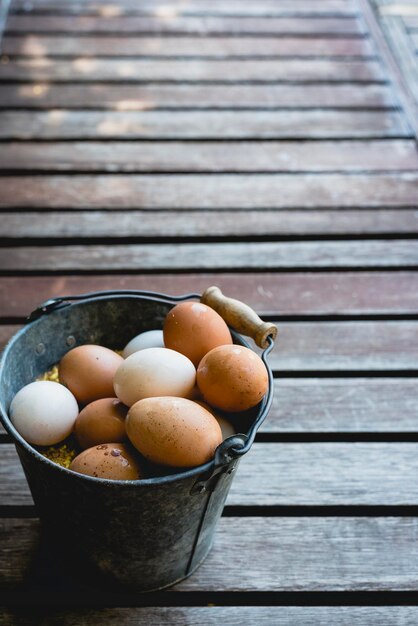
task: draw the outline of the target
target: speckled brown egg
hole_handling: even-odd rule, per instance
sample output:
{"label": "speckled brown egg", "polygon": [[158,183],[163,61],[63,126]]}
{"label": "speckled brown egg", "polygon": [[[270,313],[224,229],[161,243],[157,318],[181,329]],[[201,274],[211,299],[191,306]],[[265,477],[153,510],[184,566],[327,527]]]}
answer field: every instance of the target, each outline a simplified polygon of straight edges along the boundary
{"label": "speckled brown egg", "polygon": [[175,397],[155,397],[140,400],[131,407],[126,418],[126,427],[129,439],[142,455],[154,463],[174,467],[193,467],[208,462],[213,458],[216,448],[222,441],[222,434],[221,429],[213,415],[199,404],[187,399]]}
{"label": "speckled brown egg", "polygon": [[205,354],[215,347],[226,344],[232,344],[232,337],[227,325],[220,315],[210,307],[202,303],[196,302],[183,302],[171,309],[165,319],[163,332],[164,336],[164,343],[166,347],[181,353],[188,357],[196,367]]}
{"label": "speckled brown egg", "polygon": [[78,473],[100,478],[115,480],[135,480],[141,478],[141,469],[138,461],[126,445],[119,443],[105,443],[85,450],[76,457],[72,462],[70,466],[71,470]]}
{"label": "speckled brown egg", "polygon": [[266,367],[260,357],[254,352],[246,347],[235,345],[225,345],[213,349],[201,360],[197,372],[197,383],[204,399],[207,403],[224,411],[231,412],[237,412],[246,410],[258,404],[268,390],[268,375]]}
{"label": "speckled brown egg", "polygon": [[120,443],[127,439],[125,424],[125,420],[128,408],[116,398],[102,398],[87,405],[79,414],[76,420],[75,427],[75,434],[78,442],[81,448],[86,449],[104,443],[116,442]]}
{"label": "speckled brown egg", "polygon": [[101,398],[108,398],[114,396],[113,379],[115,372],[123,362],[123,358],[108,348],[97,345],[83,345],[70,350],[61,360],[59,366],[59,379],[74,395],[80,403],[87,404]]}

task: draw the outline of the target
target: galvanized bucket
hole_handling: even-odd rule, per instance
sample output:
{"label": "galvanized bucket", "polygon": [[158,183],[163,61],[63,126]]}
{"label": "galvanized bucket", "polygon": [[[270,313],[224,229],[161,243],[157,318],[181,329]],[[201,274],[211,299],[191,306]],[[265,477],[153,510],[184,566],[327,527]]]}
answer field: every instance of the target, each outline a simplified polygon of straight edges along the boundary
{"label": "galvanized bucket", "polygon": [[[212,545],[215,527],[220,516],[239,460],[251,447],[258,429],[266,416],[272,400],[272,373],[266,358],[273,346],[273,338],[268,336],[262,357],[269,374],[269,389],[261,404],[240,417],[239,434],[225,440],[218,448],[213,461],[190,470],[136,481],[113,481],[76,474],[50,461],[24,441],[8,418],[9,405],[16,392],[57,363],[68,350],[77,345],[95,343],[115,349],[121,348],[135,335],[150,329],[160,328],[169,309],[181,300],[200,299],[199,293],[176,297],[150,292],[117,291],[87,294],[48,301],[29,316],[27,325],[13,337],[4,351],[0,365],[0,399],[1,421],[15,443],[43,527],[53,537],[58,528],[60,537],[65,537],[67,547],[84,566],[92,566],[93,570],[140,591],[156,590],[172,585],[190,575],[206,557]],[[241,336],[231,329],[235,343],[250,347]]]}

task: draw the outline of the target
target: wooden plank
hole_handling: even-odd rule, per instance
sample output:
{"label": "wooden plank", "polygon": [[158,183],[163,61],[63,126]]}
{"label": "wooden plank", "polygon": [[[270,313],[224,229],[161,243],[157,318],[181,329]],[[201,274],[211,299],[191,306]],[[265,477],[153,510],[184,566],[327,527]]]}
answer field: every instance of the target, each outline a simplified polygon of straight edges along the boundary
{"label": "wooden plank", "polygon": [[[207,85],[191,84],[187,85],[173,84],[150,85],[108,84],[37,84],[0,84],[0,108],[49,108],[60,107],[66,109],[76,108],[113,109],[122,111],[137,110],[149,110],[161,108],[211,108],[215,109],[230,108],[264,108],[297,107],[302,109],[319,107],[324,108],[393,108],[397,103],[395,93],[389,85],[369,84],[295,84]],[[315,125],[319,124],[317,115]]]}
{"label": "wooden plank", "polygon": [[44,12],[55,14],[93,14],[111,17],[117,15],[141,15],[168,16],[173,14],[180,15],[268,16],[286,16],[299,15],[304,17],[309,16],[331,16],[350,17],[355,16],[357,12],[355,4],[346,0],[327,0],[327,2],[313,2],[309,0],[300,0],[296,3],[291,0],[284,0],[278,6],[277,2],[264,0],[255,4],[248,1],[229,0],[225,2],[219,0],[203,3],[198,0],[185,4],[180,2],[167,2],[167,0],[157,0],[138,3],[132,0],[115,3],[106,1],[100,3],[96,1],[63,3],[46,0],[37,0],[35,4],[30,5],[25,0],[21,0],[12,4],[11,14],[36,14]]}
{"label": "wooden plank", "polygon": [[403,209],[387,210],[331,210],[311,211],[293,210],[280,210],[279,217],[276,210],[220,211],[209,211],[201,210],[192,214],[186,211],[174,212],[124,211],[111,212],[107,211],[85,211],[81,212],[63,211],[54,214],[52,220],[50,212],[6,212],[1,215],[0,237],[14,239],[28,239],[45,237],[69,239],[74,237],[95,239],[101,237],[109,238],[186,237],[205,237],[209,234],[216,237],[259,236],[279,237],[284,236],[340,235],[351,236],[372,234],[382,236],[388,234],[401,236],[405,233],[409,236],[418,233],[418,211]]}
{"label": "wooden plank", "polygon": [[107,59],[78,57],[70,60],[59,60],[35,57],[13,60],[0,64],[0,80],[12,81],[42,81],[69,82],[74,81],[93,82],[141,82],[158,81],[181,82],[188,81],[213,82],[217,83],[247,81],[266,83],[273,81],[304,81],[367,82],[385,82],[385,74],[380,64],[376,61],[347,61],[340,59],[293,59],[255,60],[241,59],[236,61],[220,59],[203,60],[151,59]]}
{"label": "wooden plank", "polygon": [[[172,624],[189,624],[195,626],[242,626],[243,623],[250,624],[285,626],[289,624],[309,624],[313,626],[321,626],[329,622],[336,626],[403,626],[418,622],[418,608],[413,606],[362,607],[332,606],[323,607],[271,606],[267,607],[255,606],[238,606],[240,607],[210,605],[206,607],[184,607],[106,608],[84,609],[82,615],[79,610],[57,610],[52,607],[41,610],[37,609],[37,614],[42,620],[43,626],[54,626],[58,619],[63,626],[71,626],[76,623],[81,626],[85,626],[89,623],[104,623],[108,626],[172,626]],[[16,611],[7,607],[3,612],[5,626],[16,622]],[[29,626],[29,621],[22,621],[19,617],[19,626]]]}
{"label": "wooden plank", "polygon": [[401,433],[418,433],[417,379],[381,378],[350,378],[340,379],[314,378],[312,379],[275,379],[273,405],[261,429],[265,433]]}
{"label": "wooden plank", "polygon": [[[281,332],[280,338],[269,359],[272,368],[279,373],[314,372],[343,372],[347,371],[363,372],[408,371],[412,373],[418,369],[418,322],[412,321],[311,322],[283,322],[279,320],[278,325]],[[0,325],[0,347],[19,329],[18,325]]]}
{"label": "wooden plank", "polygon": [[13,207],[29,208],[100,209],[248,209],[335,208],[339,207],[354,208],[415,207],[417,199],[418,172],[391,174],[303,174],[296,176],[291,174],[227,175],[105,175],[92,176],[84,175],[66,176],[62,175],[16,176],[6,176],[2,178],[2,194],[0,198],[0,206],[9,209]]}
{"label": "wooden plank", "polygon": [[[386,434],[410,433],[417,434],[418,428],[417,379],[383,378],[287,378],[283,379],[277,378],[274,382],[273,404],[267,418],[261,427],[260,432],[271,435],[284,434],[300,435],[319,434],[366,434],[377,433]],[[0,433],[5,432],[1,426]],[[37,303],[43,298],[38,298]]]}
{"label": "wooden plank", "polygon": [[0,277],[0,308],[2,318],[24,318],[42,302],[54,297],[88,292],[121,289],[153,291],[170,294],[201,293],[210,285],[218,285],[224,293],[232,297],[241,299],[252,307],[262,316],[369,315],[414,315],[418,308],[418,272],[395,272],[276,273],[203,274],[190,273],[183,275],[162,274],[142,275],[61,276]]}
{"label": "wooden plank", "polygon": [[[164,38],[127,36],[121,37],[104,36],[100,37],[79,36],[75,34],[67,37],[48,35],[27,34],[23,36],[5,36],[1,45],[4,55],[43,56],[95,56],[144,56],[167,57],[189,56],[193,57],[206,56],[212,57],[289,56],[299,57],[322,56],[364,57],[369,58],[375,54],[371,39],[341,38],[324,37],[318,38],[305,36],[302,43],[299,37],[284,36],[279,38],[275,37],[220,37],[206,38],[190,36],[186,37],[178,36],[174,37],[166,36]],[[251,3],[251,7],[257,8],[260,3]],[[274,3],[279,11],[281,4]]]}
{"label": "wooden plank", "polygon": [[[416,479],[418,468],[418,443],[255,443],[249,454],[242,459],[229,495],[226,504],[232,506],[415,506],[418,502],[418,485]],[[0,506],[25,506],[33,503],[14,445],[1,444],[2,459],[0,466]]]}
{"label": "wooden plank", "polygon": [[414,268],[418,266],[418,241],[406,239],[388,242],[383,240],[369,240],[366,246],[363,241],[287,242],[213,243],[146,244],[96,245],[75,245],[39,247],[31,246],[3,247],[0,251],[0,266],[3,272],[39,271],[43,272],[78,271],[88,272],[127,271],[176,271],[211,270],[226,271],[234,269],[247,270],[275,270],[297,268],[308,270],[312,268]]}
{"label": "wooden plank", "polygon": [[130,111],[104,112],[72,111],[52,110],[48,112],[25,112],[19,111],[3,112],[0,133],[0,139],[122,139],[221,139],[342,138],[384,138],[413,136],[402,113],[396,112],[368,111],[323,111],[319,110],[246,112],[242,111],[194,111],[182,112],[178,111],[162,112],[147,111],[139,112]]}
{"label": "wooden plank", "polygon": [[282,142],[197,142],[190,143],[182,142],[67,142],[23,142],[5,143],[0,153],[0,169],[61,171],[152,172],[199,172],[246,171],[250,172],[357,171],[369,171],[418,170],[418,152],[414,141],[381,140],[366,142],[362,141]]}
{"label": "wooden plank", "polygon": [[273,352],[270,357],[270,362],[273,368],[282,372],[305,371],[335,371],[354,370],[358,371],[409,370],[418,370],[418,322],[402,321],[364,321],[360,322],[302,322],[296,323],[278,322],[281,334]]}
{"label": "wooden plank", "polygon": [[344,36],[351,35],[360,36],[366,32],[363,23],[354,18],[336,18],[238,17],[176,16],[170,15],[156,17],[136,16],[76,16],[10,15],[7,24],[8,33],[99,33],[174,34],[172,33],[202,35],[215,34],[256,34],[313,35]]}
{"label": "wooden plank", "polygon": [[269,443],[254,445],[250,453],[242,459],[227,500],[229,506],[325,506],[416,505],[418,501],[418,488],[416,478],[418,467],[418,444],[402,443],[398,444],[362,443],[331,443],[287,444]]}
{"label": "wooden plank", "polygon": [[[234,518],[221,518],[217,531],[214,549],[200,568],[187,580],[179,584],[171,593],[202,591],[222,592],[305,591],[417,591],[418,545],[416,538],[418,531],[418,519],[414,517],[371,518],[357,517],[328,518],[322,517]],[[39,525],[37,520],[3,519],[1,523],[1,540],[3,548],[0,554],[0,569],[4,588],[21,589],[22,582],[36,579],[37,571],[29,573],[39,543]],[[75,589],[84,589],[86,600],[95,585],[94,581],[79,583],[77,575],[71,578],[62,572],[56,572],[55,586],[64,578],[65,584],[61,587],[68,595],[67,607],[73,602]],[[49,607],[55,591],[45,587]],[[106,603],[112,602],[112,594],[106,591]],[[37,597],[41,598],[42,591],[38,586]]]}

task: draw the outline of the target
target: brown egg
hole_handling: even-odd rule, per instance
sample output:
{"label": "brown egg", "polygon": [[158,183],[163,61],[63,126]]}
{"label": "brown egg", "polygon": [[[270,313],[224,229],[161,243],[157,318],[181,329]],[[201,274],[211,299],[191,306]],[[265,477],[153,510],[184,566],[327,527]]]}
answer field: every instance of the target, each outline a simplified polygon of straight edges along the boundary
{"label": "brown egg", "polygon": [[155,463],[175,467],[193,467],[207,462],[213,458],[216,448],[222,441],[221,429],[213,415],[197,403],[183,398],[173,397],[156,397],[140,400],[131,407],[126,418],[126,429],[130,440],[143,456]]}
{"label": "brown egg", "polygon": [[75,423],[75,435],[80,446],[85,449],[104,443],[117,442],[124,442],[127,438],[125,424],[125,420],[128,408],[116,398],[102,398],[87,405],[79,414]]}
{"label": "brown egg", "polygon": [[85,450],[76,457],[70,465],[70,469],[78,473],[100,478],[115,480],[135,480],[141,478],[141,469],[138,461],[126,445],[119,443],[105,443]]}
{"label": "brown egg", "polygon": [[171,309],[166,317],[163,330],[165,346],[181,353],[188,357],[196,367],[205,354],[215,347],[226,344],[232,344],[232,337],[227,325],[220,315],[214,310],[206,305],[198,302],[183,302]]}
{"label": "brown egg", "polygon": [[123,358],[110,349],[97,345],[82,345],[71,350],[62,358],[59,367],[59,381],[66,386],[82,404],[87,404],[101,398],[108,398],[114,396],[113,379],[115,372],[123,362]]}
{"label": "brown egg", "polygon": [[235,345],[225,345],[213,349],[202,359],[197,371],[197,383],[204,399],[207,403],[222,410],[232,412],[244,411],[258,404],[268,389],[268,375],[266,367],[260,357],[254,352],[246,347]]}

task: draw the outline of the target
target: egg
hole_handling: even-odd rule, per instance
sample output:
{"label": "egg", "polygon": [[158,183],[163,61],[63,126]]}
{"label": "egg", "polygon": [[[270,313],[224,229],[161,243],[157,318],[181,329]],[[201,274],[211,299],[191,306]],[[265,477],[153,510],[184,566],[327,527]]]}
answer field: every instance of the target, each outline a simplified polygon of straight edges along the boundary
{"label": "egg", "polygon": [[28,443],[43,446],[53,445],[62,441],[72,432],[79,410],[77,402],[73,394],[65,387],[59,383],[48,381],[38,381],[31,383],[20,389],[11,402],[10,411],[10,419],[17,430]]}
{"label": "egg", "polygon": [[222,416],[212,407],[206,403],[198,400],[195,400],[197,403],[207,410],[214,416],[218,423],[221,429],[224,441],[227,438],[232,436],[236,434],[236,430],[230,421],[226,419]]}
{"label": "egg", "polygon": [[193,467],[208,462],[213,458],[216,448],[222,441],[221,428],[211,413],[198,404],[188,399],[172,397],[156,397],[141,400],[133,405],[129,410],[126,421],[126,428],[129,439],[144,457],[155,463],[173,467]]}
{"label": "egg", "polygon": [[215,347],[226,344],[232,344],[232,337],[227,325],[220,315],[213,309],[204,304],[197,302],[184,302],[177,305],[167,314],[164,324],[164,342],[166,347],[177,351],[188,357],[196,367],[205,354]]}
{"label": "egg", "polygon": [[116,371],[123,361],[122,357],[106,347],[95,345],[82,345],[67,352],[59,363],[59,378],[61,383],[68,387],[80,403],[87,404],[95,400],[114,396],[113,379]]}
{"label": "egg", "polygon": [[200,362],[197,372],[197,383],[204,399],[207,403],[224,411],[233,412],[244,411],[258,404],[268,390],[268,375],[266,367],[260,357],[253,351],[243,346],[233,345],[225,345],[212,349]]}
{"label": "egg", "polygon": [[159,396],[174,396],[185,397],[191,394],[195,385],[196,375],[195,367],[187,357],[175,351],[165,348],[149,348],[134,353],[122,362],[114,377],[114,390],[118,398],[127,406],[131,406],[136,402],[144,398]]}
{"label": "egg", "polygon": [[134,455],[126,445],[119,443],[105,443],[85,450],[76,457],[72,462],[69,469],[78,473],[100,478],[115,480],[136,480],[141,478],[141,470],[139,462]]}
{"label": "egg", "polygon": [[151,330],[142,333],[133,338],[125,347],[122,355],[124,359],[125,359],[132,354],[137,351],[149,348],[156,347],[164,347],[163,330]]}
{"label": "egg", "polygon": [[127,438],[125,427],[125,420],[128,409],[116,398],[102,398],[89,404],[81,411],[76,420],[75,425],[75,436],[80,446],[85,449],[104,443],[117,442],[124,442]]}

